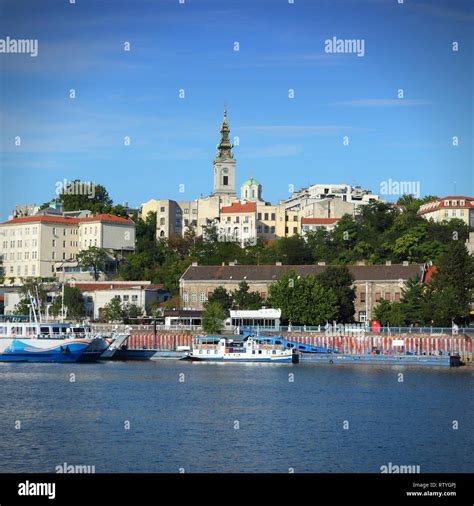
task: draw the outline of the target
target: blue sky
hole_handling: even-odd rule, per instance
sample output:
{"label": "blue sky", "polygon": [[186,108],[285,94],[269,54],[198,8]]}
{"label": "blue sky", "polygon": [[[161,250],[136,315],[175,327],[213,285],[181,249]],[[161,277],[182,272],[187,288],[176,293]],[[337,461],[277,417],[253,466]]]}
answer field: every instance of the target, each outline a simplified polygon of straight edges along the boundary
{"label": "blue sky", "polygon": [[[294,5],[285,0],[185,0],[184,6],[177,0],[77,0],[74,6],[65,1],[0,0],[0,38],[38,38],[40,50],[36,59],[24,54],[0,54],[1,220],[5,219],[16,204],[41,203],[53,198],[57,181],[79,178],[105,185],[115,202],[137,206],[151,198],[190,200],[212,191],[212,169],[224,102],[228,104],[231,135],[240,137],[235,152],[238,186],[251,174],[262,183],[264,199],[274,202],[288,197],[289,185],[296,187],[326,182],[358,184],[379,192],[382,181],[420,181],[421,195],[473,195],[473,3],[468,0],[405,0],[401,6],[397,0],[295,0]],[[326,38],[364,39],[365,55],[324,53]],[[459,52],[452,52],[452,41],[459,41]],[[459,136],[459,147],[452,146],[452,136]],[[123,146],[124,136],[131,137],[131,146]],[[404,89],[404,100],[396,98],[399,88]],[[15,136],[21,136],[22,146],[14,146]],[[72,101],[67,93],[74,88],[77,96]],[[130,52],[123,51],[125,41],[130,42]],[[294,99],[288,99],[288,89],[294,89]],[[349,146],[343,146],[343,136],[349,136]],[[179,98],[179,89],[185,90],[185,99]]]}

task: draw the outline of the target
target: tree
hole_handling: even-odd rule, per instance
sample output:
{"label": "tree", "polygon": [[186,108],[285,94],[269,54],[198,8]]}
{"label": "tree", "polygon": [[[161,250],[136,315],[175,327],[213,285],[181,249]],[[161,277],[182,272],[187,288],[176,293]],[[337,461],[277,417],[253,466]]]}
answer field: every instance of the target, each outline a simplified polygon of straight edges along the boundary
{"label": "tree", "polygon": [[[65,188],[61,188],[58,198],[62,203],[65,211],[91,210],[94,214],[107,213],[112,211],[113,202],[104,186],[75,179],[68,184]],[[85,191],[80,192],[76,191],[75,188],[80,188]]]}
{"label": "tree", "polygon": [[231,310],[233,303],[232,297],[226,289],[219,285],[208,297],[208,303],[214,303],[219,304],[226,314],[228,316],[230,308]]}
{"label": "tree", "polygon": [[268,302],[272,307],[281,309],[283,319],[293,324],[308,325],[317,325],[325,323],[331,320],[337,316],[339,309],[337,302],[337,297],[332,289],[326,289],[317,281],[316,277],[312,276],[300,277],[294,271],[290,271],[281,276],[278,281],[270,286]]}
{"label": "tree", "polygon": [[217,303],[206,303],[204,312],[202,318],[202,323],[203,329],[206,333],[211,334],[217,333],[222,329],[225,317],[225,313],[222,307]]}
{"label": "tree", "polygon": [[121,316],[125,324],[131,323],[132,319],[140,318],[143,314],[142,308],[135,304],[131,303],[125,303],[121,308]]}
{"label": "tree", "polygon": [[398,326],[402,325],[403,321],[403,317],[401,305],[399,302],[390,302],[382,298],[374,309],[374,315],[376,320],[383,326]]}
{"label": "tree", "polygon": [[409,279],[406,284],[402,289],[402,293],[400,302],[404,323],[410,325],[420,323],[420,324],[424,323],[425,318],[424,311],[424,288],[422,283],[418,277],[414,277]]}
{"label": "tree", "polygon": [[326,290],[332,289],[335,295],[339,309],[337,317],[338,322],[345,323],[353,322],[355,310],[354,303],[356,295],[355,290],[353,286],[354,278],[347,267],[333,266],[328,266],[322,273],[317,276],[317,280],[322,286]]}
{"label": "tree", "polygon": [[450,326],[453,319],[456,323],[467,323],[469,319],[470,307],[473,302],[474,294],[474,258],[470,256],[465,246],[461,241],[457,240],[448,245],[446,252],[442,254],[437,265],[437,269],[427,287],[425,314],[433,320],[434,325]]}
{"label": "tree", "polygon": [[111,301],[104,306],[103,311],[103,316],[106,321],[112,322],[116,322],[122,320],[122,311],[121,302],[119,297],[114,297]]}
{"label": "tree", "polygon": [[260,309],[264,302],[259,292],[249,292],[250,288],[248,284],[243,280],[239,285],[238,289],[232,292],[233,308],[241,310],[256,310]]}
{"label": "tree", "polygon": [[82,251],[77,254],[77,259],[78,263],[83,269],[88,270],[92,268],[93,272],[93,276],[95,281],[99,280],[100,272],[105,269],[105,262],[107,258],[107,254],[105,250],[96,246],[92,246],[85,250]]}
{"label": "tree", "polygon": [[20,314],[25,315],[29,314],[31,302],[30,295],[33,297],[36,305],[36,310],[38,313],[38,309],[44,314],[47,300],[47,291],[44,284],[40,280],[33,278],[22,281],[24,282],[20,290],[20,302],[15,306],[14,311],[15,314]]}
{"label": "tree", "polygon": [[[85,314],[84,302],[82,292],[78,288],[66,285],[64,287],[64,307],[68,318],[77,319],[83,317]],[[58,295],[54,300],[49,311],[51,315],[56,316],[61,315],[62,305],[62,295]]]}

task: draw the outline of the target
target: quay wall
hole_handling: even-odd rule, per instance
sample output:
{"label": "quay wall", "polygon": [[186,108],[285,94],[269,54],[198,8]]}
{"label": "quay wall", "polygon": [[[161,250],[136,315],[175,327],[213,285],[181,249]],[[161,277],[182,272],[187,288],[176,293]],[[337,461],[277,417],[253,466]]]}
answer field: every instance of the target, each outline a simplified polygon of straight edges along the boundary
{"label": "quay wall", "polygon": [[[383,354],[390,354],[397,353],[403,349],[395,345],[394,341],[404,340],[404,351],[418,355],[425,355],[454,354],[459,354],[463,362],[473,363],[472,338],[462,335],[454,336],[448,335],[435,337],[428,335],[412,334],[394,335],[366,334],[362,336],[346,335],[330,335],[300,332],[294,333],[287,332],[278,334],[292,341],[333,349],[337,349],[340,353],[355,354],[369,354],[374,347]],[[177,346],[191,346],[193,337],[203,334],[190,331],[169,331],[153,333],[148,330],[133,330],[128,340],[128,348],[136,350],[145,349],[168,350],[175,350]]]}

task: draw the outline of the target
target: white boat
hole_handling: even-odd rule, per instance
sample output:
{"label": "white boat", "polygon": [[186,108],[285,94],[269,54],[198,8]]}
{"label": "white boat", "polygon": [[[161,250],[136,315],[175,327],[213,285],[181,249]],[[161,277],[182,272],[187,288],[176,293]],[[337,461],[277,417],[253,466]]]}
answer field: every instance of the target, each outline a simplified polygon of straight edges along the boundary
{"label": "white boat", "polygon": [[242,339],[234,338],[230,338],[223,336],[209,336],[205,337],[194,337],[191,351],[189,354],[189,359],[199,361],[218,361],[241,362],[269,362],[273,363],[286,362],[298,362],[298,355],[291,349],[285,349],[282,345],[276,344],[269,344],[265,342],[257,336],[247,336]]}
{"label": "white boat", "polygon": [[69,323],[51,323],[24,321],[0,321],[0,362],[72,362],[96,360],[109,347],[109,343],[101,336],[92,333],[87,326],[74,326]]}

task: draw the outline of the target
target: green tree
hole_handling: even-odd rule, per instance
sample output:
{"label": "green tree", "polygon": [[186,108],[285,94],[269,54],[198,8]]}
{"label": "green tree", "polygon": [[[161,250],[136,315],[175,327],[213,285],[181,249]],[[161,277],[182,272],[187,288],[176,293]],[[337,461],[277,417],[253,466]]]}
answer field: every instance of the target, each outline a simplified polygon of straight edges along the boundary
{"label": "green tree", "polygon": [[142,308],[135,304],[131,303],[126,303],[121,306],[121,316],[125,324],[132,323],[137,323],[132,320],[143,316]]}
{"label": "green tree", "polygon": [[322,273],[317,276],[317,280],[325,290],[331,290],[334,292],[339,310],[336,317],[339,322],[344,323],[353,322],[355,310],[354,303],[356,295],[354,285],[354,278],[347,267],[333,266],[328,266]]}
{"label": "green tree", "polygon": [[433,320],[434,325],[445,326],[450,326],[453,319],[456,323],[467,323],[469,319],[470,307],[473,302],[474,294],[474,258],[470,256],[465,246],[460,240],[450,242],[445,252],[440,258],[437,264],[437,269],[427,286],[426,305],[425,315]]}
{"label": "green tree", "polygon": [[105,270],[105,262],[107,258],[107,254],[105,250],[101,248],[94,246],[90,246],[87,250],[83,250],[77,254],[77,259],[78,263],[83,269],[88,270],[92,267],[94,280],[99,280],[100,272]]}
{"label": "green tree", "polygon": [[384,299],[383,299],[374,307],[374,315],[376,320],[383,326],[401,326],[403,323],[403,317],[401,305],[399,302],[390,302]]}
{"label": "green tree", "polygon": [[[77,319],[83,317],[85,314],[84,300],[83,299],[82,293],[78,288],[66,285],[64,287],[64,307],[68,318]],[[51,315],[56,316],[61,315],[62,303],[62,295],[58,295],[54,299],[49,311]]]}
{"label": "green tree", "polygon": [[242,281],[239,285],[238,289],[232,292],[233,307],[240,310],[257,310],[261,308],[264,302],[261,296],[258,292],[251,292],[248,283]]}
{"label": "green tree", "polygon": [[281,309],[283,319],[293,324],[308,325],[317,325],[322,324],[333,319],[337,316],[339,309],[337,302],[337,297],[332,289],[326,289],[317,281],[316,277],[312,276],[301,277],[293,271],[289,271],[280,277],[278,281],[270,286],[269,291],[268,303],[274,308]]}
{"label": "green tree", "polygon": [[116,322],[121,321],[122,317],[122,309],[121,302],[119,297],[114,297],[111,301],[104,306],[102,313],[105,320],[109,322]]}
{"label": "green tree", "polygon": [[[62,202],[65,211],[91,210],[94,214],[107,213],[112,212],[113,202],[104,186],[94,184],[87,186],[88,182],[84,182],[78,179],[73,180],[66,188],[62,188],[62,193],[59,194],[58,199]],[[75,191],[74,188],[80,188],[86,191],[79,192]]]}
{"label": "green tree", "polygon": [[[20,299],[14,310],[14,314],[28,315],[30,310],[31,301],[30,300],[30,293],[36,304],[39,303],[39,308],[44,315],[47,299],[47,289],[46,285],[36,278],[30,278],[25,280],[24,279],[20,292]],[[36,310],[38,310],[38,306],[36,306]]]}
{"label": "green tree", "polygon": [[206,333],[210,334],[214,334],[220,332],[224,326],[225,313],[222,307],[217,303],[206,303],[204,307],[205,309],[202,318],[202,323],[203,329]]}
{"label": "green tree", "polygon": [[231,310],[233,303],[232,297],[226,289],[219,285],[208,297],[208,304],[214,303],[219,304],[225,312],[228,317],[230,308]]}
{"label": "green tree", "polygon": [[400,302],[404,323],[409,325],[416,324],[423,324],[425,319],[424,310],[425,299],[424,298],[424,286],[418,277],[414,277],[409,279],[406,284],[402,289],[402,293]]}

